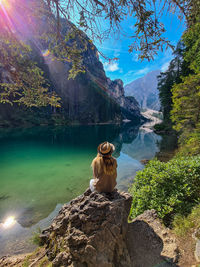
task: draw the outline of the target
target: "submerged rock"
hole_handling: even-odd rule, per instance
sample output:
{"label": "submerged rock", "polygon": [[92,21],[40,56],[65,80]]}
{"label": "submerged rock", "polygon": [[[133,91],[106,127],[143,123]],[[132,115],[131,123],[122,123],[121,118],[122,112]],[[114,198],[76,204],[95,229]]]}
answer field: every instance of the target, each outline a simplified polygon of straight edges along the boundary
{"label": "submerged rock", "polygon": [[[88,189],[84,194],[70,202],[70,204],[64,205],[50,227],[42,232],[41,238],[46,246],[46,253],[49,259],[53,262],[53,266],[71,266],[81,267],[85,266],[92,267],[130,267],[150,267],[159,264],[159,266],[174,266],[173,263],[177,259],[176,255],[165,253],[165,257],[161,255],[163,248],[163,241],[145,219],[139,218],[128,224],[128,217],[131,205],[132,197],[127,193],[119,192],[116,190],[111,193],[102,193],[92,192]],[[157,220],[156,215],[150,211],[146,219],[152,221]]]}

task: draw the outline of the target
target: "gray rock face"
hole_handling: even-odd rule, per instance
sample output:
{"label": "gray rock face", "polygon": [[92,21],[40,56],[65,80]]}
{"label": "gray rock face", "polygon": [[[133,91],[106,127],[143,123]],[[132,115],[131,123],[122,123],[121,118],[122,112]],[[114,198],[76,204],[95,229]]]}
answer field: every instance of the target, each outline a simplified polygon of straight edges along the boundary
{"label": "gray rock face", "polygon": [[109,78],[107,79],[108,83],[108,93],[120,106],[122,111],[123,117],[123,119],[127,119],[133,121],[142,121],[143,119],[140,113],[140,110],[139,105],[135,98],[132,96],[126,97],[125,94],[123,83],[123,81],[119,79],[112,81]]}
{"label": "gray rock face", "polygon": [[[48,108],[32,109],[23,109],[23,107],[4,105],[0,105],[0,111],[2,115],[0,119],[0,122],[11,120],[14,125],[16,121],[20,125],[24,123],[43,124],[66,124],[76,122],[83,124],[91,123],[114,122],[120,122],[122,119],[121,111],[118,103],[107,94],[107,79],[102,64],[99,60],[96,48],[94,50],[88,41],[88,46],[83,55],[84,66],[86,67],[86,74],[80,74],[74,79],[68,79],[69,71],[71,67],[69,62],[64,63],[60,61],[51,60],[51,57],[47,58],[44,58],[41,52],[46,49],[43,45],[39,50],[34,44],[33,40],[29,43],[29,39],[27,41],[30,45],[32,49],[31,57],[34,62],[37,62],[38,66],[44,71],[44,75],[48,79],[50,86],[61,98],[61,108],[55,109]],[[0,74],[0,82],[5,82],[5,71],[1,67]]]}
{"label": "gray rock face", "polygon": [[[139,123],[142,116],[139,113],[137,105],[133,105],[133,99],[126,104],[121,102],[110,96],[108,88],[109,87],[103,66],[99,59],[96,47],[90,42],[88,37],[83,33],[81,33],[82,37],[85,41],[85,48],[86,48],[82,54],[83,60],[83,64],[85,68],[85,73],[78,74],[75,79],[68,79],[71,66],[70,62],[63,62],[52,59],[52,55],[44,56],[44,52],[48,50],[48,44],[37,37],[48,31],[51,26],[47,24],[46,20],[44,18],[40,21],[36,23],[40,25],[40,29],[28,24],[25,32],[21,24],[20,24],[15,21],[18,28],[19,36],[25,43],[29,44],[32,49],[31,55],[31,59],[43,70],[45,78],[48,79],[50,86],[50,90],[54,90],[61,98],[62,108],[52,109],[50,107],[43,109],[25,109],[16,107],[5,106],[0,105],[0,112],[4,114],[0,120],[0,125],[4,125],[4,121],[9,124],[10,119],[15,126],[15,123],[20,125],[24,123],[41,124],[67,124],[76,122],[82,124],[107,122],[105,123],[121,122],[127,111],[127,116]],[[69,31],[71,23],[64,20],[62,22],[62,30],[63,34]],[[24,20],[27,15],[20,10],[16,10],[19,17],[21,16]],[[79,39],[77,37],[77,46],[82,46]],[[131,113],[128,110],[131,101]],[[4,112],[4,107],[7,112]],[[119,107],[119,102],[121,103]]]}
{"label": "gray rock face", "polygon": [[193,234],[194,235],[192,235],[196,242],[195,250],[194,252],[195,258],[197,262],[200,262],[200,228],[197,228]]}
{"label": "gray rock face", "polygon": [[148,108],[156,110],[159,110],[160,108],[159,93],[157,89],[157,77],[160,73],[160,70],[156,70],[146,74],[144,77],[137,79],[130,83],[125,86],[125,92],[126,96],[134,96],[138,102],[141,108],[145,109]]}
{"label": "gray rock face", "polygon": [[[163,257],[161,254],[163,247],[163,241],[155,232],[151,226],[144,219],[136,219],[133,223],[128,223],[128,217],[131,205],[132,197],[127,193],[120,193],[116,190],[109,194],[103,193],[101,194],[87,190],[83,195],[70,202],[68,205],[64,205],[50,227],[42,232],[41,238],[46,245],[46,253],[49,259],[53,262],[53,266],[94,267],[148,267],[152,267],[159,263],[162,267],[172,266],[175,258]],[[147,218],[153,218],[154,221],[157,215],[153,212],[149,212]]]}

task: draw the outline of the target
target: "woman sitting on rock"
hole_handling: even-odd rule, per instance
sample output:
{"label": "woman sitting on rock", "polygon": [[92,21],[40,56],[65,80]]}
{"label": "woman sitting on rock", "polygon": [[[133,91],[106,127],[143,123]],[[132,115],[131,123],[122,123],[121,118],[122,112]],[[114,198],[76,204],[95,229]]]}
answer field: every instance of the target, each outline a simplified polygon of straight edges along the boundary
{"label": "woman sitting on rock", "polygon": [[115,149],[114,145],[108,142],[101,143],[98,147],[97,151],[98,151],[97,155],[92,162],[91,167],[92,165],[94,180],[93,178],[90,182],[90,188],[93,192],[95,190],[99,192],[99,193],[104,192],[112,192],[117,184],[116,180],[117,176],[117,162],[115,158],[111,156]]}

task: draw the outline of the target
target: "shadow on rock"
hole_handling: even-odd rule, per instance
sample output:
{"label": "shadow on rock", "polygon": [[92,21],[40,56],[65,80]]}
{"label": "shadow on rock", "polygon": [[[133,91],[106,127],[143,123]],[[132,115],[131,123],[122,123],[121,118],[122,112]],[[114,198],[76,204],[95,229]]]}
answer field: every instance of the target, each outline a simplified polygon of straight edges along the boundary
{"label": "shadow on rock", "polygon": [[134,222],[129,224],[126,238],[128,250],[132,260],[132,267],[152,267],[156,266],[163,267],[177,266],[173,263],[174,259],[167,257],[161,256],[163,249],[163,242],[161,238],[157,235],[153,229],[147,222],[140,220],[135,220]]}
{"label": "shadow on rock", "polygon": [[[52,266],[91,267],[148,267],[161,266],[163,267],[176,266],[174,263],[177,259],[176,255],[171,252],[167,254],[167,249],[165,255],[161,255],[164,247],[162,239],[157,234],[148,222],[146,222],[142,219],[138,219],[129,224],[127,221],[131,205],[132,199],[128,193],[120,192],[116,190],[110,194],[93,192],[88,189],[83,195],[73,200],[68,204],[64,205],[50,227],[43,231],[41,237],[46,247],[46,253],[48,257],[52,262]],[[155,215],[153,211],[146,214],[147,219]]]}

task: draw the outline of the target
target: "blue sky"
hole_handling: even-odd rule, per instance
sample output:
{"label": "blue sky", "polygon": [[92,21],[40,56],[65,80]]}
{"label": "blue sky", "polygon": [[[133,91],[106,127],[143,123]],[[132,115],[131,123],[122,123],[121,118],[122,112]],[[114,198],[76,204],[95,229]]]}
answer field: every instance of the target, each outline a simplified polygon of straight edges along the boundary
{"label": "blue sky", "polygon": [[[120,59],[117,61],[113,61],[109,64],[103,57],[100,58],[104,66],[106,73],[107,77],[111,78],[112,80],[117,79],[122,79],[125,85],[136,79],[140,78],[149,72],[155,70],[159,69],[163,71],[167,69],[169,63],[173,57],[171,49],[166,50],[158,53],[154,60],[149,62],[146,60],[142,62],[137,60],[137,52],[129,53],[128,51],[128,47],[131,43],[133,39],[125,38],[124,36],[120,36],[117,40],[113,38],[110,38],[102,43],[95,43],[98,49],[105,55],[110,58],[118,57]],[[166,31],[165,35],[170,41],[175,46],[180,39],[183,32],[185,28],[184,23],[178,20],[175,15],[169,14],[165,14],[162,18],[163,23],[166,25]],[[129,18],[122,23],[123,30],[128,34],[131,34],[132,32],[131,28],[133,24],[133,19]]]}

